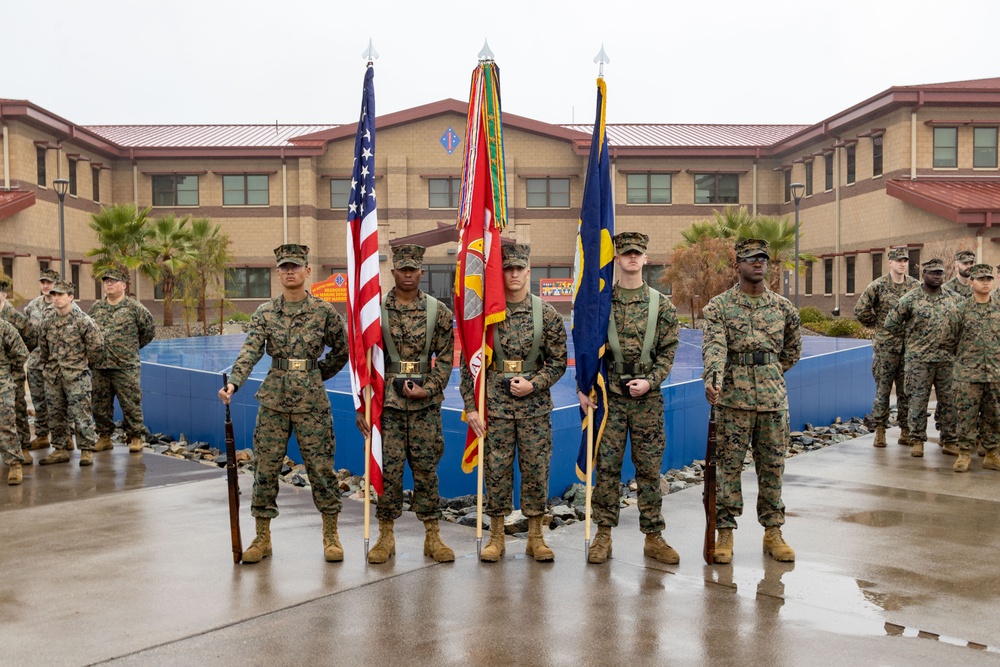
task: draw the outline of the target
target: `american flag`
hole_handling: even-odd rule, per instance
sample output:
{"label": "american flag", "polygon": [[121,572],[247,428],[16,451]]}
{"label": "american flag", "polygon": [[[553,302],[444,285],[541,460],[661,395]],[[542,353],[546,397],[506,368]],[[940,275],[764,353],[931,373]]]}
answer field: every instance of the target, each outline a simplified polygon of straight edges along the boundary
{"label": "american flag", "polygon": [[[383,493],[381,418],[384,395],[384,353],[381,333],[380,308],[381,290],[379,276],[379,248],[374,176],[375,124],[374,69],[369,65],[364,79],[363,100],[355,147],[355,156],[348,210],[349,233],[347,237],[348,279],[348,298],[347,303],[350,374],[356,409],[364,413],[363,393],[366,387],[371,386],[371,483],[378,495]],[[371,351],[371,363],[369,368],[367,351]]]}

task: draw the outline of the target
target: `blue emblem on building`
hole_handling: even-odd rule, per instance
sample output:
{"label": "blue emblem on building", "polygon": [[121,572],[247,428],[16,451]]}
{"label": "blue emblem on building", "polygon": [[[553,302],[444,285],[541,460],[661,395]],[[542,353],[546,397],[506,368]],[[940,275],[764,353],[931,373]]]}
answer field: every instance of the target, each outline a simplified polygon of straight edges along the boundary
{"label": "blue emblem on building", "polygon": [[440,142],[450,156],[460,143],[460,138],[450,126],[440,139]]}

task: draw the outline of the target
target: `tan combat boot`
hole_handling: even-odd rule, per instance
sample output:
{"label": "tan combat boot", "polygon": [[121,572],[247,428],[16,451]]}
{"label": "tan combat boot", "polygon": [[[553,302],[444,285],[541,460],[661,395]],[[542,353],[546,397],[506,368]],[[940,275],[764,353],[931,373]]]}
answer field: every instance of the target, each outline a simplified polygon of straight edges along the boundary
{"label": "tan combat boot", "polygon": [[909,446],[913,444],[913,443],[910,437],[910,430],[906,427],[902,427],[900,435],[897,441],[899,445],[904,446]]}
{"label": "tan combat boot", "polygon": [[644,556],[653,558],[660,562],[667,564],[678,564],[680,560],[678,553],[664,541],[661,532],[646,534],[644,545]]}
{"label": "tan combat boot", "polygon": [[30,443],[30,449],[34,450],[39,449],[47,449],[50,445],[50,439],[47,433],[40,436],[36,436]]}
{"label": "tan combat boot", "polygon": [[480,560],[484,562],[498,562],[505,552],[505,541],[504,516],[492,516],[490,519],[490,538],[488,543],[482,550],[480,556]]}
{"label": "tan combat boot", "polygon": [[395,554],[394,525],[394,521],[388,520],[379,520],[379,535],[376,544],[370,550],[368,554],[368,562],[371,564],[381,564],[386,562],[389,558]]}
{"label": "tan combat boot", "polygon": [[529,520],[528,540],[525,551],[526,555],[534,557],[535,561],[540,562],[549,562],[554,560],[554,551],[546,545],[543,535],[543,516],[531,516]]}
{"label": "tan combat boot", "polygon": [[324,556],[327,562],[341,562],[344,558],[344,551],[340,542],[337,530],[338,518],[338,514],[332,515],[323,515]]}
{"label": "tan combat boot", "polygon": [[256,536],[252,543],[243,553],[241,559],[243,563],[259,563],[262,559],[272,555],[271,537],[269,528],[270,518],[262,517],[256,517]]}
{"label": "tan combat boot", "polygon": [[951,456],[959,456],[960,451],[956,443],[949,443],[942,446],[942,453]]}
{"label": "tan combat boot", "polygon": [[924,453],[924,442],[916,440],[911,440],[912,447],[911,452],[911,457],[923,457]]}
{"label": "tan combat boot", "polygon": [[734,540],[732,528],[719,528],[716,542],[713,559],[716,564],[728,564],[732,562]]}
{"label": "tan combat boot", "polygon": [[143,442],[142,438],[138,436],[135,436],[130,439],[129,446],[129,453],[141,453],[143,450]]}
{"label": "tan combat boot", "polygon": [[612,555],[612,539],[610,526],[599,526],[597,533],[588,551],[588,563],[599,564],[606,562]]}
{"label": "tan combat boot", "polygon": [[23,465],[28,466],[32,466],[34,463],[33,457],[31,456],[29,447],[22,449],[22,456],[24,459]]}
{"label": "tan combat boot", "polygon": [[432,557],[437,562],[453,562],[455,559],[454,551],[441,540],[438,521],[433,519],[424,522],[425,530],[424,555]]}
{"label": "tan combat boot", "polygon": [[971,462],[971,451],[967,450],[962,450],[959,454],[953,466],[953,471],[959,473],[968,472]]}
{"label": "tan combat boot", "polygon": [[23,480],[22,465],[19,463],[14,463],[9,466],[8,481],[7,479],[8,485],[13,486],[20,485]]}
{"label": "tan combat boot", "polygon": [[995,470],[1000,471],[1000,450],[994,449],[987,452],[982,464],[982,468],[985,470]]}
{"label": "tan combat boot", "polygon": [[980,457],[985,457],[987,451],[983,445],[979,444],[977,447],[977,455]]}
{"label": "tan combat boot", "polygon": [[783,539],[780,527],[773,526],[765,528],[765,533],[763,541],[763,548],[765,552],[772,556],[775,560],[783,562],[793,562],[796,558],[793,550]]}
{"label": "tan combat boot", "polygon": [[87,450],[81,450],[79,464],[82,468],[83,467],[93,466],[93,451]]}
{"label": "tan combat boot", "polygon": [[883,448],[887,446],[885,435],[885,430],[886,430],[884,426],[877,426],[875,433],[875,438],[873,446],[877,448]]}
{"label": "tan combat boot", "polygon": [[41,465],[46,465],[69,462],[70,458],[69,450],[61,449],[56,449],[38,462]]}
{"label": "tan combat boot", "polygon": [[104,451],[113,449],[113,443],[111,439],[110,435],[100,435],[95,445],[94,450],[96,452]]}

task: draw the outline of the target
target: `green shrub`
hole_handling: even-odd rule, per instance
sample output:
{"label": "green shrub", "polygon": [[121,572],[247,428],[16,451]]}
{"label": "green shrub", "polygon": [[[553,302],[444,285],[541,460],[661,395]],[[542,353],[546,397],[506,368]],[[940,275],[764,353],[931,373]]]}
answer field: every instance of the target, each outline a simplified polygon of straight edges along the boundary
{"label": "green shrub", "polygon": [[803,324],[830,320],[831,318],[822,312],[819,308],[811,306],[800,308],[800,319]]}
{"label": "green shrub", "polygon": [[838,318],[831,321],[830,325],[826,332],[828,336],[837,337],[856,337],[865,327],[855,320],[847,318]]}

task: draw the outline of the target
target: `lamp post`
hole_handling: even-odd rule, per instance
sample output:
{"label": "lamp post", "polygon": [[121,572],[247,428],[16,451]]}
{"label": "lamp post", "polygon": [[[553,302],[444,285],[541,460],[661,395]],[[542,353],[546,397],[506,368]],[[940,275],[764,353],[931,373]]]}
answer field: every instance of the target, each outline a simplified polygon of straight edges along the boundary
{"label": "lamp post", "polygon": [[799,228],[799,215],[800,203],[805,189],[805,185],[801,183],[791,183],[790,188],[795,206],[795,298],[794,303],[797,310],[799,306],[799,239],[800,235]]}
{"label": "lamp post", "polygon": [[59,229],[60,251],[60,275],[62,280],[66,280],[66,259],[64,201],[70,182],[66,179],[59,178],[53,180],[53,186],[59,199]]}

